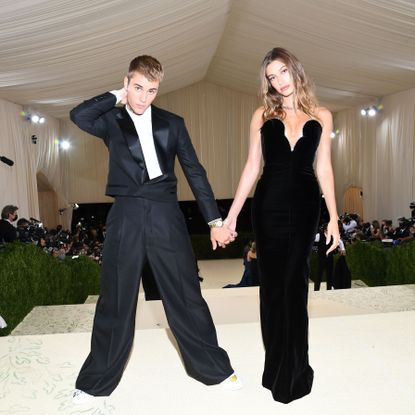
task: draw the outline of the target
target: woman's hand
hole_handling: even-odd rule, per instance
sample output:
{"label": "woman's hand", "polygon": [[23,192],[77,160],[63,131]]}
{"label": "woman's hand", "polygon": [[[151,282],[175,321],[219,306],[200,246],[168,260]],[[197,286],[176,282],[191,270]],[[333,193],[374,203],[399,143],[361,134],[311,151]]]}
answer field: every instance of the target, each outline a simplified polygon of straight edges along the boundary
{"label": "woman's hand", "polygon": [[233,218],[229,216],[224,220],[224,225],[232,231],[235,232],[236,228],[237,218]]}
{"label": "woman's hand", "polygon": [[212,246],[213,250],[216,250],[217,246],[224,248],[230,243],[234,241],[237,235],[236,232],[232,231],[224,225],[224,226],[220,228],[216,227],[211,228],[210,238],[212,243]]}
{"label": "woman's hand", "polygon": [[338,224],[337,219],[334,220],[330,220],[327,227],[326,241],[326,245],[328,245],[329,244],[331,240],[333,240],[331,245],[329,249],[325,252],[327,256],[328,254],[336,249],[339,243],[340,239],[339,228]]}

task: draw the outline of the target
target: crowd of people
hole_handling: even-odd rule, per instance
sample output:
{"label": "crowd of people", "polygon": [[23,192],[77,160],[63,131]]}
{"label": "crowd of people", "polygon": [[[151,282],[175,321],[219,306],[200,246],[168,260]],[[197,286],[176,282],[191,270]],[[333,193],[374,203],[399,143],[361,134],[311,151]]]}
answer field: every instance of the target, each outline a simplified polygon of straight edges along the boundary
{"label": "crowd of people", "polygon": [[[79,223],[75,227],[74,231],[64,230],[60,224],[54,229],[47,229],[40,221],[33,218],[27,219],[18,217],[18,206],[8,205],[2,209],[0,225],[0,243],[18,241],[26,243],[33,243],[49,254],[62,260],[67,256],[75,257],[80,255],[87,256],[101,264],[102,258],[103,243],[105,238],[105,224],[94,227]],[[357,213],[344,213],[340,218],[341,237],[345,244],[351,243],[358,240],[363,241],[374,241],[378,240],[394,245],[415,240],[415,218],[408,218],[402,217],[398,218],[397,226],[393,226],[393,221],[389,219],[377,220],[365,223]],[[235,286],[244,286],[257,285],[257,277],[254,269],[254,282],[251,281],[251,273],[250,268],[255,267],[255,242],[253,246],[252,261],[248,254],[252,251],[252,241],[250,241],[244,254],[244,263],[246,275],[241,281],[242,285],[236,284]],[[344,247],[340,250],[345,252]]]}
{"label": "crowd of people", "polygon": [[345,213],[341,218],[342,228],[342,239],[347,242],[351,242],[356,240],[373,241],[379,240],[380,241],[392,243],[393,245],[397,245],[401,243],[415,240],[415,217],[409,218],[402,217],[398,218],[398,224],[395,228],[391,219],[384,219],[380,221],[374,220],[371,222],[364,222],[358,214],[349,214]]}
{"label": "crowd of people", "polygon": [[49,254],[63,261],[66,256],[74,257],[81,256],[87,256],[101,264],[103,244],[105,237],[105,225],[100,225],[97,227],[88,227],[80,223],[76,224],[74,231],[64,230],[60,224],[54,229],[49,229],[42,224],[39,220],[32,218],[28,219],[24,218],[18,218],[18,206],[8,205],[3,208],[1,215],[0,228],[0,243],[19,241],[25,243],[31,243],[36,245]]}

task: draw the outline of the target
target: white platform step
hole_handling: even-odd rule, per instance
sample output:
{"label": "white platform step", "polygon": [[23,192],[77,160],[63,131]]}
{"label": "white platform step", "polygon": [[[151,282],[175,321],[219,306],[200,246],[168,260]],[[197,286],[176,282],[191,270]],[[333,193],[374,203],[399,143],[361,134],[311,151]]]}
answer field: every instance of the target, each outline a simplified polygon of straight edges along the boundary
{"label": "white platform step", "polygon": [[[415,310],[415,285],[404,285],[402,286],[374,287],[362,289],[354,289],[330,291],[309,292],[309,312],[310,318],[402,311]],[[26,317],[20,325],[15,328],[12,335],[26,335],[77,332],[86,332],[91,331],[95,307],[94,302],[90,304],[35,307]],[[214,320],[215,324],[231,324],[253,322],[259,322],[259,300],[257,286],[248,288],[226,289],[213,289],[203,290],[203,295],[207,302]],[[138,299],[136,329],[151,329],[168,327],[163,307],[161,301],[146,301],[142,298]]]}
{"label": "white platform step", "polygon": [[89,350],[90,333],[0,337],[0,414],[51,415],[71,415],[75,414],[104,415],[166,414],[195,415],[236,414],[240,415],[267,414],[297,415],[302,414],[369,415],[413,415],[415,406],[415,358],[415,311],[394,313],[346,316],[327,318],[314,318],[310,320],[310,361],[315,373],[314,387],[310,395],[287,406],[273,401],[270,392],[260,386],[263,361],[263,349],[258,322],[217,326],[219,342],[228,352],[234,366],[244,381],[245,388],[235,392],[225,391],[215,386],[207,387],[187,377],[176,350],[166,330],[137,330],[132,355],[119,386],[110,398],[99,398],[81,408],[73,406],[70,397],[78,371]]}

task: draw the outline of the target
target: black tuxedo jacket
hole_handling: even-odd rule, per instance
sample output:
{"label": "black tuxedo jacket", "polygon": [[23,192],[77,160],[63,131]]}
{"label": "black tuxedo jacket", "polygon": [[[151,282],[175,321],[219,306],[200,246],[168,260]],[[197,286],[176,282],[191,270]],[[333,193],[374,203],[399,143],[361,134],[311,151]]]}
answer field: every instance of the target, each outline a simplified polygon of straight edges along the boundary
{"label": "black tuxedo jacket", "polygon": [[4,219],[0,219],[0,243],[4,241],[5,242],[12,242],[16,240],[17,238],[17,231],[15,227],[8,221]]}
{"label": "black tuxedo jacket", "polygon": [[175,157],[177,156],[206,222],[221,217],[204,169],[199,162],[182,118],[170,112],[152,106],[152,124],[155,147],[160,167],[163,174],[159,177],[149,180],[142,150],[133,121],[124,107],[116,107],[116,98],[114,94],[108,92],[86,101],[74,108],[70,113],[71,120],[80,128],[88,133],[103,139],[109,151],[109,169],[106,194],[110,196],[129,196],[161,201],[177,201],[177,179],[174,172]]}

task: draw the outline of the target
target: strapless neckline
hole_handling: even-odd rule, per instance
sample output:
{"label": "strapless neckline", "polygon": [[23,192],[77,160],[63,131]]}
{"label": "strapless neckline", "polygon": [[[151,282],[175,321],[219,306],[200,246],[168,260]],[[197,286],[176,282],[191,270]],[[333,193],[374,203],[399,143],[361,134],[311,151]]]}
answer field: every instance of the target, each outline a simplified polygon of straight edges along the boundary
{"label": "strapless neckline", "polygon": [[297,139],[294,144],[294,146],[292,146],[290,141],[286,135],[285,130],[286,132],[286,127],[284,122],[281,119],[277,118],[273,118],[276,120],[280,121],[283,127],[283,135],[289,147],[291,152],[294,152],[299,141],[304,138],[304,129],[306,125],[310,122],[314,122],[313,121],[319,124],[321,128],[321,124],[315,119],[311,118],[306,121],[303,125],[301,131],[301,136],[297,138]]}

